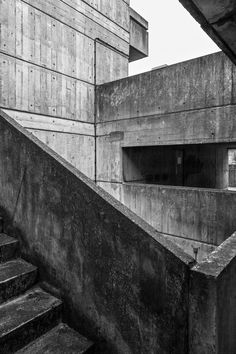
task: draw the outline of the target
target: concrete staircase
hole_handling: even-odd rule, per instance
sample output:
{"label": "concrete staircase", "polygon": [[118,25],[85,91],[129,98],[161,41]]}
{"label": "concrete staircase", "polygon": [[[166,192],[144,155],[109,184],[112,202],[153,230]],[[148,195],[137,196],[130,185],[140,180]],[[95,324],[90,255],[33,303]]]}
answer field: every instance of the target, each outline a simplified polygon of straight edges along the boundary
{"label": "concrete staircase", "polygon": [[0,217],[0,354],[16,353],[32,353],[36,354],[55,353],[59,354],[88,353],[94,353],[94,345],[89,341],[63,323],[61,323],[62,305],[61,301],[43,290],[36,284],[37,278],[37,268],[19,257],[18,241],[3,233],[2,226],[2,220]]}

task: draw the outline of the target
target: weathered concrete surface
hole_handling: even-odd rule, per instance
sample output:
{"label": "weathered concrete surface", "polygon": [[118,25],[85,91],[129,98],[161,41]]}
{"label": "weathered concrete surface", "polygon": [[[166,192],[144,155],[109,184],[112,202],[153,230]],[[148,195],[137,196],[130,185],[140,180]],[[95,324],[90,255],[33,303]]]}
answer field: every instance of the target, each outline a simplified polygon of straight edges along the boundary
{"label": "weathered concrete surface", "polygon": [[15,258],[18,256],[19,252],[18,245],[18,241],[14,238],[8,236],[8,235],[1,233],[0,236],[0,263],[2,263]]}
{"label": "weathered concrete surface", "polygon": [[[68,0],[61,1],[55,0],[6,0],[0,2],[0,98],[0,107],[8,110],[8,114],[15,118],[20,116],[31,122],[31,130],[40,139],[47,144],[90,178],[95,180],[95,133],[94,120],[95,116],[94,105],[95,87],[96,83],[101,83],[128,76],[130,22],[129,3],[122,0],[111,1],[107,0],[98,1]],[[98,39],[104,44],[105,50],[100,50],[97,46]],[[21,124],[23,119],[17,119]],[[32,130],[32,120],[34,126]]]}
{"label": "weathered concrete surface", "polygon": [[236,340],[235,336],[236,320],[236,281],[235,277],[236,265],[236,235],[235,233],[229,238],[202,262],[192,268],[190,280],[190,299],[189,318],[190,342],[189,353],[194,354],[215,354],[236,353]]}
{"label": "weathered concrete surface", "polygon": [[236,142],[236,125],[235,120],[236,108],[235,104],[223,106],[203,108],[187,111],[167,113],[162,115],[157,114],[129,119],[118,119],[115,121],[104,122],[97,125],[98,140],[103,138],[110,142],[114,141],[114,137],[118,138],[123,146],[142,146],[165,145],[190,144],[196,144],[226,142]]}
{"label": "weathered concrete surface", "polygon": [[235,40],[236,34],[236,5],[234,0],[190,0],[179,0],[182,4],[199,23],[206,32],[216,43],[229,57],[236,65],[236,44]]}
{"label": "weathered concrete surface", "polygon": [[61,301],[50,295],[39,288],[36,287],[28,291],[23,295],[0,306],[0,344],[2,353],[7,354],[15,353],[14,352],[49,330],[59,323],[61,315]]}
{"label": "weathered concrete surface", "polygon": [[9,300],[10,298],[15,297],[24,292],[34,285],[36,281],[37,275],[37,268],[21,259],[16,259],[0,264],[0,305],[4,302]]}
{"label": "weathered concrete surface", "polygon": [[167,238],[171,241],[174,242],[182,249],[192,257],[198,262],[202,262],[206,257],[216,249],[216,246],[211,244],[206,243],[180,237],[176,237],[172,235],[164,234],[166,238]]}
{"label": "weathered concrete surface", "polygon": [[137,185],[133,186],[124,184],[123,158],[124,154],[123,148],[129,147],[148,146],[200,144],[217,144],[218,151],[216,159],[213,155],[212,161],[216,161],[215,188],[226,188],[227,167],[225,167],[225,158],[228,146],[222,143],[235,144],[236,138],[235,116],[236,112],[236,67],[223,52],[210,55],[132,77],[99,86],[97,90],[97,110],[98,114],[97,135],[97,179],[98,183],[160,231],[174,235],[218,245],[235,231],[234,212],[234,195],[224,191],[198,190],[192,189]]}
{"label": "weathered concrete surface", "polygon": [[131,7],[129,9],[130,13],[130,17],[138,23],[145,29],[148,30],[149,26],[148,21],[144,18],[137,12]]}
{"label": "weathered concrete surface", "polygon": [[187,111],[197,110],[231,105],[235,105],[236,101],[235,83],[236,77],[236,68],[228,58],[222,52],[217,53],[162,68],[114,82],[99,86],[97,89],[97,111],[98,117],[97,122],[104,122],[115,121],[125,119],[156,116],[157,117],[168,113],[170,114]]}
{"label": "weathered concrete surface", "polygon": [[121,55],[121,53],[115,51],[104,43],[102,42],[96,41],[95,45],[96,55],[96,67],[95,71],[96,77],[96,81],[95,79],[97,85],[108,82],[123,78],[128,76],[128,63],[127,56]]}
{"label": "weathered concrete surface", "polygon": [[92,342],[83,337],[73,330],[64,324],[59,324],[59,325],[26,347],[17,352],[17,354],[43,354],[47,353],[54,354],[78,354],[93,353]]}
{"label": "weathered concrete surface", "polygon": [[3,113],[0,122],[0,196],[2,209],[9,221],[14,227],[8,228],[19,238],[23,255],[39,267],[41,277],[60,290],[61,295],[65,302],[67,318],[81,333],[94,338],[104,339],[108,344],[110,353],[132,353],[153,354],[159,352],[169,354],[187,353],[188,282],[189,267],[194,260],[157,232],[101,189]]}
{"label": "weathered concrete surface", "polygon": [[147,29],[148,31],[148,22],[142,17],[134,10],[130,7],[130,47],[129,60],[130,62],[144,58],[148,56],[148,38],[149,40]]}
{"label": "weathered concrete surface", "polygon": [[214,245],[219,245],[229,237],[236,229],[236,222],[235,218],[236,208],[236,193],[231,191],[191,188],[168,186],[133,184],[126,183],[122,185],[121,200],[127,206],[159,231],[176,236],[187,238]]}

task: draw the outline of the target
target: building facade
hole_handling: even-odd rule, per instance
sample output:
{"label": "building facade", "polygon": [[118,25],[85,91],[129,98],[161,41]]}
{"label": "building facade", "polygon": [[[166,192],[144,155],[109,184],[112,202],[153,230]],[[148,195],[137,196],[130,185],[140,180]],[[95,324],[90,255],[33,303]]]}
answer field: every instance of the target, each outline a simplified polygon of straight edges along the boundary
{"label": "building facade", "polygon": [[[183,4],[224,51],[128,78],[128,63],[148,55],[148,22],[131,8],[128,0],[0,0],[0,215],[4,217],[4,231],[18,240],[21,256],[39,268],[39,281],[49,292],[64,301],[63,319],[72,327],[103,348],[98,353],[131,354],[232,354],[236,352],[235,328],[236,324],[236,279],[235,164],[236,142],[235,110],[236,96],[235,43],[235,4],[231,1],[182,0]],[[33,336],[28,337],[27,324],[21,318],[8,337],[8,322],[16,317],[5,310],[14,303],[15,287],[5,287],[5,281],[0,281],[1,291],[9,293],[0,308],[0,344],[19,349],[48,330],[48,323],[34,328],[35,316],[30,320]],[[9,283],[12,279],[4,273],[5,255],[9,256],[9,241],[0,233],[0,270]]]}

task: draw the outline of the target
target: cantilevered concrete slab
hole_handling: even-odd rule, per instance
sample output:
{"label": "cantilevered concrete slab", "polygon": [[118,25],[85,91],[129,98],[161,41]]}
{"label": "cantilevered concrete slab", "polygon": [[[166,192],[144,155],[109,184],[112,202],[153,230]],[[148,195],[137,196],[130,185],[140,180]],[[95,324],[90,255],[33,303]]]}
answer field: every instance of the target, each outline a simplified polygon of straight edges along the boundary
{"label": "cantilevered concrete slab", "polygon": [[130,7],[130,45],[129,60],[130,62],[138,60],[144,58],[148,56],[148,22],[140,15],[134,10]]}
{"label": "cantilevered concrete slab", "polygon": [[179,0],[182,4],[189,12],[200,24],[203,29],[215,42],[229,57],[236,65],[236,2],[233,0]]}

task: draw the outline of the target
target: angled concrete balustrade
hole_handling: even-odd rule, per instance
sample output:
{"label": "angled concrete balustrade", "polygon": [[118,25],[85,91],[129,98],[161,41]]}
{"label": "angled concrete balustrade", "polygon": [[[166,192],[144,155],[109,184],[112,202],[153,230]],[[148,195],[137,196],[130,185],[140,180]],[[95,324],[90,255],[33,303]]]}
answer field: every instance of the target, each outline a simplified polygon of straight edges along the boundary
{"label": "angled concrete balustrade", "polygon": [[22,254],[25,259],[38,266],[41,279],[55,288],[65,304],[67,316],[66,322],[84,335],[97,341],[104,340],[107,344],[110,353],[155,353],[159,351],[166,353],[186,353],[188,349],[188,293],[190,270],[194,260],[175,245],[147,224],[95,184],[36,138],[3,112],[1,112],[0,127],[0,191],[1,209],[8,226],[7,230],[9,234],[18,238]]}
{"label": "angled concrete balustrade", "polygon": [[[67,323],[71,324],[83,334],[98,341],[105,341],[109,353],[160,353],[222,354],[235,352],[236,344],[232,332],[236,325],[235,306],[235,273],[236,249],[235,234],[215,250],[204,262],[195,263],[193,259],[100,188],[18,124],[1,110],[0,127],[0,189],[1,211],[7,221],[5,227],[9,234],[17,236],[23,257],[38,266],[41,280],[65,301]],[[223,331],[225,325],[229,330]]]}

